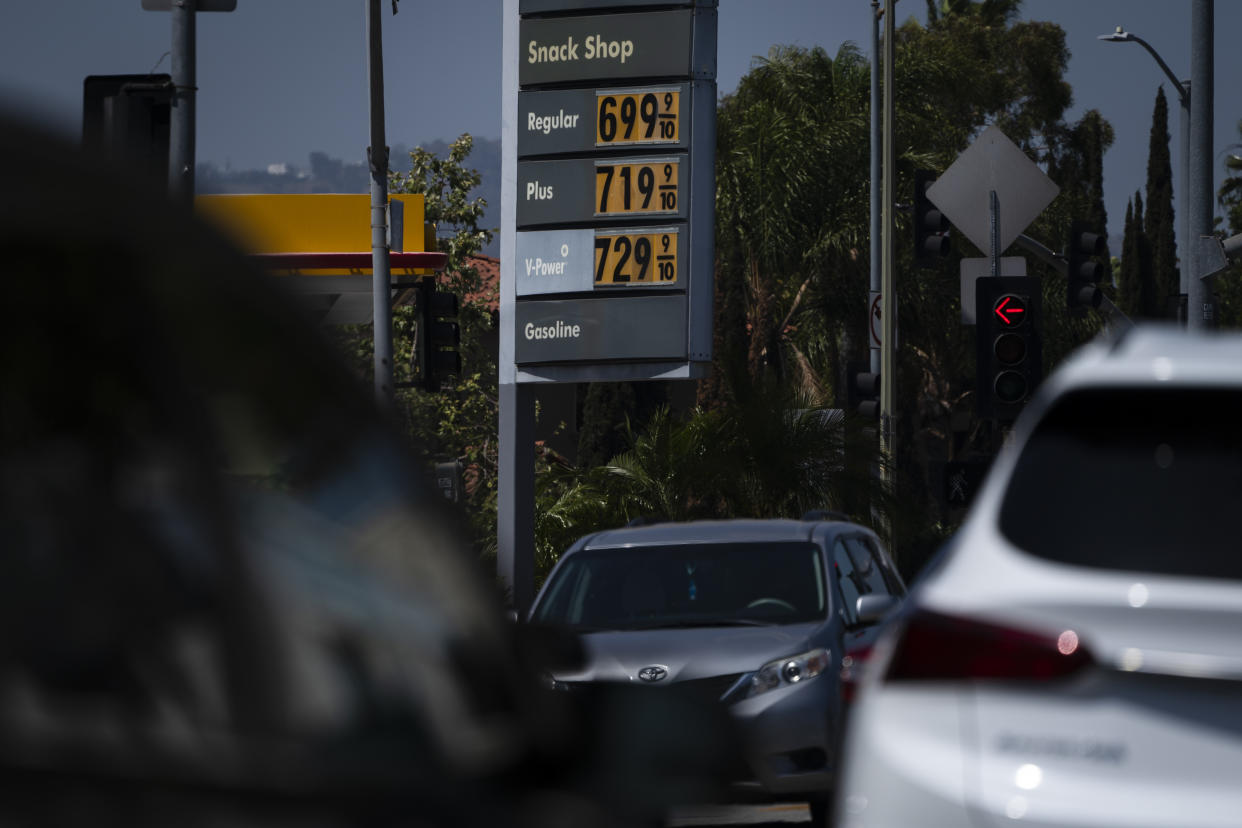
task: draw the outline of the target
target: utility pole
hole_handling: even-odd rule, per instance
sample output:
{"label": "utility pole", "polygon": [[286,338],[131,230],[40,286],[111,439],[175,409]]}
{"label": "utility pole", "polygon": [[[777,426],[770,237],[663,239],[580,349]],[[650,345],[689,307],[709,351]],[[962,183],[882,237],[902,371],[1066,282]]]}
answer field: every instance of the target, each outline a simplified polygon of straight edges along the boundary
{"label": "utility pole", "polygon": [[1190,118],[1192,86],[1190,80],[1184,80],[1178,85],[1179,103],[1179,135],[1180,146],[1178,194],[1179,214],[1179,299],[1177,312],[1178,324],[1186,326],[1189,313],[1188,287],[1193,277],[1193,256],[1194,246],[1191,242],[1189,210],[1190,176]]}
{"label": "utility pole", "polygon": [[895,0],[886,0],[884,27],[884,77],[882,223],[881,328],[881,347],[880,388],[882,479],[891,489],[895,484],[894,451],[895,366],[896,310],[894,268],[893,212],[895,200],[895,153],[894,130]]}
{"label": "utility pole", "polygon": [[387,202],[388,149],[385,136],[382,34],[380,0],[366,0],[366,18],[368,37],[368,77],[370,96],[370,145],[368,149],[368,159],[371,176],[371,235],[372,239],[373,299],[374,385],[377,404],[383,406],[391,405],[393,389],[393,359],[390,262],[389,258]]}
{"label": "utility pole", "polygon": [[1213,111],[1214,11],[1213,0],[1192,0],[1191,64],[1190,173],[1190,248],[1182,253],[1192,257],[1193,271],[1187,291],[1188,296],[1187,328],[1200,329],[1214,326],[1212,280],[1209,276],[1202,238],[1213,235],[1212,148]]}
{"label": "utility pole", "polygon": [[174,0],[169,8],[172,23],[171,74],[174,89],[171,112],[169,140],[169,194],[175,203],[192,206],[195,187],[194,167],[195,163],[196,101],[196,0]]}
{"label": "utility pole", "polygon": [[[880,9],[879,0],[871,0],[872,16],[872,39],[870,85],[871,130],[870,159],[870,293],[880,293],[882,289],[881,264],[881,154],[882,150],[880,85],[880,21],[883,13]],[[873,374],[881,374],[881,353],[869,345],[870,360],[869,371]],[[871,312],[871,299],[867,305],[868,317]]]}

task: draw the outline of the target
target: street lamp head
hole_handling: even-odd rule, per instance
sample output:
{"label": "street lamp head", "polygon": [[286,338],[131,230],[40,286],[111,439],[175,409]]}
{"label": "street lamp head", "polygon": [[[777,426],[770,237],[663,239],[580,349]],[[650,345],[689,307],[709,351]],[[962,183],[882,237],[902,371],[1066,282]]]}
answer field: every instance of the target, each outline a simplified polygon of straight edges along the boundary
{"label": "street lamp head", "polygon": [[1097,39],[1112,42],[1126,42],[1136,40],[1133,35],[1123,30],[1122,26],[1117,26],[1113,33],[1097,36]]}

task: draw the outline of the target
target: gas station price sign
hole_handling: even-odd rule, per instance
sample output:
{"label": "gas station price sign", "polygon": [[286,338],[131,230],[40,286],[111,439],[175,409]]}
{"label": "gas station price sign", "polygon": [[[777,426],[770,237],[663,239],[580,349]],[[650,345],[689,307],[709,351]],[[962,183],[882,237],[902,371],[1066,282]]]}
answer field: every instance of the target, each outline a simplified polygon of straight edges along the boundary
{"label": "gas station price sign", "polygon": [[628,91],[597,91],[595,141],[596,147],[651,144],[676,144],[679,140],[680,106],[681,88],[673,87]]}
{"label": "gas station price sign", "polygon": [[594,283],[595,287],[670,285],[677,283],[679,262],[679,233],[677,228],[665,228],[648,232],[619,232],[597,231],[594,240],[594,254],[595,258]]}
{"label": "gas station price sign", "polygon": [[713,303],[715,110],[717,0],[504,0],[509,14],[518,3],[517,19],[506,18],[506,91],[516,74],[515,109],[504,119],[505,140],[517,144],[510,195],[514,255],[505,274],[515,282],[510,299],[502,288],[501,318],[514,320],[512,363],[502,341],[502,360],[516,367],[517,382],[601,381],[602,377],[683,378],[701,375],[711,357]]}
{"label": "gas station price sign", "polygon": [[597,162],[595,168],[596,216],[648,214],[672,214],[677,212],[679,196],[679,159],[660,159],[646,162]]}

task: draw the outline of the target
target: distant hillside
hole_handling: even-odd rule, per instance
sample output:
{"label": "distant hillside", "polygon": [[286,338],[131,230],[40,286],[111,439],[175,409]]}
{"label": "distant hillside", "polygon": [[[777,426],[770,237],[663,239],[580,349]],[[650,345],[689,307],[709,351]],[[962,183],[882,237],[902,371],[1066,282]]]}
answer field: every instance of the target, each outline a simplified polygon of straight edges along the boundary
{"label": "distant hillside", "polygon": [[[292,163],[271,164],[264,170],[234,170],[222,168],[210,162],[198,164],[196,170],[196,191],[201,194],[258,193],[364,193],[369,191],[370,179],[365,160],[348,161],[332,158],[321,152],[311,152],[305,167]],[[499,140],[476,138],[473,150],[466,164],[480,173],[482,183],[471,193],[471,197],[483,197],[487,204],[483,226],[493,230],[495,235],[491,244],[483,251],[485,255],[498,256],[499,246],[501,145]],[[410,168],[409,145],[395,145],[392,150],[390,166],[394,171],[408,172]],[[424,145],[425,149],[441,157],[447,155],[449,142],[437,140]]]}

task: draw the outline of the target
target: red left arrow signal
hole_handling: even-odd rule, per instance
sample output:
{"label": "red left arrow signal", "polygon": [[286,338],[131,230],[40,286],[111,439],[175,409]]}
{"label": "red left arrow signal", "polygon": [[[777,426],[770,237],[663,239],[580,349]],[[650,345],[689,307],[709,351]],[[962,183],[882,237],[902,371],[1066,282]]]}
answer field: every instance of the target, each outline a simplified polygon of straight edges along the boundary
{"label": "red left arrow signal", "polygon": [[1015,327],[1023,321],[1026,310],[1026,303],[1022,298],[1014,295],[1004,295],[994,305],[993,310],[1006,326]]}

